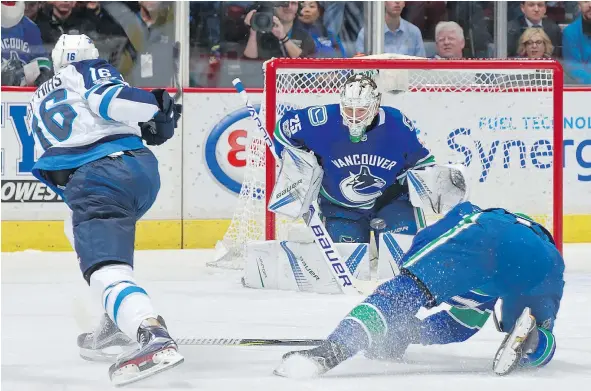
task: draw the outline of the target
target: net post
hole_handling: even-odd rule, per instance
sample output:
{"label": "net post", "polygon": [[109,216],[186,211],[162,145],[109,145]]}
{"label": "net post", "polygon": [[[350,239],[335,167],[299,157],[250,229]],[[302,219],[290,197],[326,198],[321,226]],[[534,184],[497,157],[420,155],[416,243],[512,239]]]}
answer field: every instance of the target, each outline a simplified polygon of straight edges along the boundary
{"label": "net post", "polygon": [[563,126],[564,122],[563,103],[563,94],[564,78],[562,66],[556,61],[552,69],[553,73],[553,102],[554,132],[553,137],[554,143],[553,166],[554,187],[553,194],[554,198],[553,203],[553,233],[558,250],[563,253],[563,153],[564,149],[563,144]]}
{"label": "net post", "polygon": [[[275,126],[276,118],[276,104],[277,100],[276,87],[276,71],[275,58],[265,63],[265,92],[263,98],[265,101],[265,116],[266,126],[272,138]],[[269,205],[272,191],[275,179],[275,167],[276,163],[272,153],[267,146],[265,149],[265,195],[266,205]],[[267,210],[265,206],[265,240],[275,240],[275,214]]]}

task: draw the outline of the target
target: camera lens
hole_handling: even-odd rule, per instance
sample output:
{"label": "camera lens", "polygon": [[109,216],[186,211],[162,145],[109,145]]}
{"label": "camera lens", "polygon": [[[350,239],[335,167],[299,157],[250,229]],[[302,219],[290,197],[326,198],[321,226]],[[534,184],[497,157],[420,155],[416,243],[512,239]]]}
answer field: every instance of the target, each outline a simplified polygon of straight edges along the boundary
{"label": "camera lens", "polygon": [[272,31],[273,25],[273,13],[265,10],[261,10],[253,15],[251,24],[253,29],[260,32],[268,32]]}

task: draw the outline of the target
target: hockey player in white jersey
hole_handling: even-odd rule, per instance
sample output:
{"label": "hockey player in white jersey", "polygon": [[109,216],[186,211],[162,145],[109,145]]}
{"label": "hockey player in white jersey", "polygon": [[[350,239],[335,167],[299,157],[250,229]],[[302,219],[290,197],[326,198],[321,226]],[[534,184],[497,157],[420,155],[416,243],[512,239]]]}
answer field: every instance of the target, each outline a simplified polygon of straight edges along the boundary
{"label": "hockey player in white jersey", "polygon": [[39,159],[33,168],[33,174],[59,194],[72,211],[73,242],[82,274],[106,312],[98,331],[79,336],[78,343],[87,356],[93,352],[100,353],[102,348],[110,345],[125,346],[129,349],[118,356],[108,371],[114,385],[127,384],[170,368],[184,361],[146,291],[136,281],[133,274],[133,260],[136,223],[154,203],[160,187],[158,161],[142,140],[149,145],[160,145],[172,137],[181,112],[181,105],[176,105],[164,89],[146,91],[129,86],[114,67],[98,57],[98,51],[86,35],[62,35],[51,53],[56,75],[40,86],[31,99],[28,119],[34,138]]}

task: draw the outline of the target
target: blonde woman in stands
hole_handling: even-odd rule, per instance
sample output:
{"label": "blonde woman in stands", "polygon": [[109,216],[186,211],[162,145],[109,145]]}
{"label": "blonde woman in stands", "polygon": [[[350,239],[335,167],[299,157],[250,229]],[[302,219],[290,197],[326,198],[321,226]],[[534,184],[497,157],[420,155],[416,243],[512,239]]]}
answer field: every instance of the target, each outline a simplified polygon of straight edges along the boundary
{"label": "blonde woman in stands", "polygon": [[519,57],[535,59],[546,58],[550,58],[554,50],[554,46],[548,36],[543,29],[536,27],[532,27],[527,29],[526,29],[519,39],[517,52]]}

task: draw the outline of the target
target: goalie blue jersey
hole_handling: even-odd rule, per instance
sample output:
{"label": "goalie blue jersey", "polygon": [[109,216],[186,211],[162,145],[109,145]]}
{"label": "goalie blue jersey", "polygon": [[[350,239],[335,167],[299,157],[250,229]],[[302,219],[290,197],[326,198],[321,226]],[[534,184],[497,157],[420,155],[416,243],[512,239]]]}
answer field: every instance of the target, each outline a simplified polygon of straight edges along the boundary
{"label": "goalie blue jersey", "polygon": [[19,23],[10,28],[6,28],[2,27],[1,48],[2,46],[2,63],[11,59],[20,61],[23,66],[37,59],[40,68],[51,69],[51,64],[42,42],[40,31],[36,24],[26,17],[23,17]]}
{"label": "goalie blue jersey", "polygon": [[428,149],[419,141],[412,122],[398,110],[391,107],[381,106],[372,124],[367,128],[365,140],[355,144],[350,141],[348,128],[343,122],[338,104],[315,106],[288,112],[278,122],[275,130],[276,148],[279,155],[284,147],[303,148],[314,152],[324,171],[321,193],[326,199],[338,205],[353,208],[370,209],[387,188],[404,180],[407,170],[432,164],[434,160]]}

